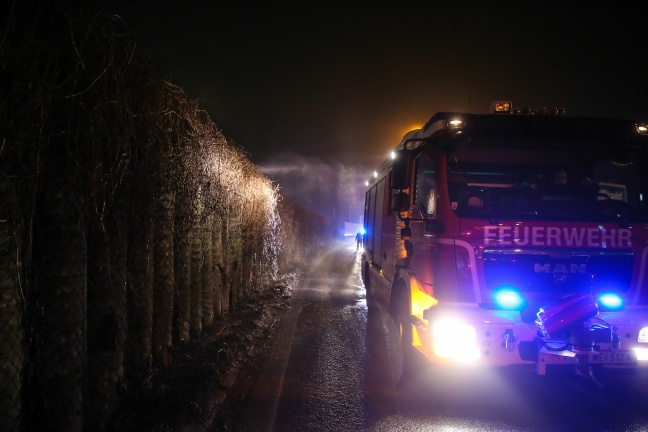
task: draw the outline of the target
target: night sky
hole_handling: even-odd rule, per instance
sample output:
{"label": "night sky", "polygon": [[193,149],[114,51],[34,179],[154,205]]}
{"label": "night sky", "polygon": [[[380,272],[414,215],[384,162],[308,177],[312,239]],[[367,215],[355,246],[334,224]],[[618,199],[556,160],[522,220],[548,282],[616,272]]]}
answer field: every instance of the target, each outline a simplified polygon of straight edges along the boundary
{"label": "night sky", "polygon": [[122,13],[138,36],[139,51],[155,65],[160,76],[185,89],[190,98],[197,99],[226,137],[247,151],[252,161],[269,171],[278,169],[278,161],[312,162],[321,166],[341,165],[358,173],[370,172],[398,143],[404,132],[423,124],[437,111],[488,112],[493,99],[512,100],[515,107],[564,107],[568,114],[583,116],[615,116],[648,122],[648,86],[646,5],[640,9],[630,3],[614,2],[595,7],[593,2],[464,1],[316,3],[307,2],[274,4],[226,1],[133,2]]}

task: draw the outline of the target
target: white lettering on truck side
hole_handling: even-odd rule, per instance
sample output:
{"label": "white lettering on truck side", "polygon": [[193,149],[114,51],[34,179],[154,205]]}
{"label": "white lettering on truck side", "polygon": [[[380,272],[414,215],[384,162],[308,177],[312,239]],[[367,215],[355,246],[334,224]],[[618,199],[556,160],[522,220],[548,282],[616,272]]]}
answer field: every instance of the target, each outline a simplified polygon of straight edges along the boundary
{"label": "white lettering on truck side", "polygon": [[566,246],[600,248],[632,248],[631,235],[631,230],[627,228],[613,229],[595,228],[557,227],[553,226],[547,227],[538,226],[530,227],[508,226],[503,225],[499,226],[484,226],[484,245],[511,246],[550,246],[561,247]]}

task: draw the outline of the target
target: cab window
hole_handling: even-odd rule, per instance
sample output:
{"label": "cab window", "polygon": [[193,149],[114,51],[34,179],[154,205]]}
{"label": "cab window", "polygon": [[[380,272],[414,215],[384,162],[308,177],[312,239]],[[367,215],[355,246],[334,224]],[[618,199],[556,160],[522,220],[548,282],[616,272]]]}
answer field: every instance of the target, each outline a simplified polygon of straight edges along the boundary
{"label": "cab window", "polygon": [[416,162],[416,176],[415,199],[414,201],[427,216],[434,217],[436,216],[436,190],[435,169],[434,164],[429,155],[424,153],[417,157]]}

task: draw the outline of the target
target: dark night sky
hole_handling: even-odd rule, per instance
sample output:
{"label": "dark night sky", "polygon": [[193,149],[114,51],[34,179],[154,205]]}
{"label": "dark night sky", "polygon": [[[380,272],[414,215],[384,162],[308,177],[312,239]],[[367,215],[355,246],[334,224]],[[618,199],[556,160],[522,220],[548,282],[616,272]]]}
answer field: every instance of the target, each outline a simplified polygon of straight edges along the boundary
{"label": "dark night sky", "polygon": [[648,89],[646,5],[641,10],[629,3],[615,2],[594,8],[592,2],[461,1],[445,2],[364,2],[332,3],[290,2],[278,4],[225,1],[144,2],[140,0],[130,5],[123,14],[139,37],[141,53],[148,53],[159,74],[182,88],[206,110],[225,136],[245,149],[254,163],[268,166],[290,154],[324,163],[341,163],[360,171],[373,169],[414,125],[421,125],[437,111],[488,112],[493,99],[509,99],[518,107],[564,107],[569,114],[584,116],[613,116],[648,121]]}

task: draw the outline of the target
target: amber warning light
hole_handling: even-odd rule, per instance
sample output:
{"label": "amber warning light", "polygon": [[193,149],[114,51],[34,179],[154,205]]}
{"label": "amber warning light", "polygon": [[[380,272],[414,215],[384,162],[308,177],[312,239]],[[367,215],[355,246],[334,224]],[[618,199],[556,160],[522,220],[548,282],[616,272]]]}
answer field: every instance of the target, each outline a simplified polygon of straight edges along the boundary
{"label": "amber warning light", "polygon": [[494,101],[493,104],[493,113],[511,113],[512,111],[512,103],[509,101]]}

